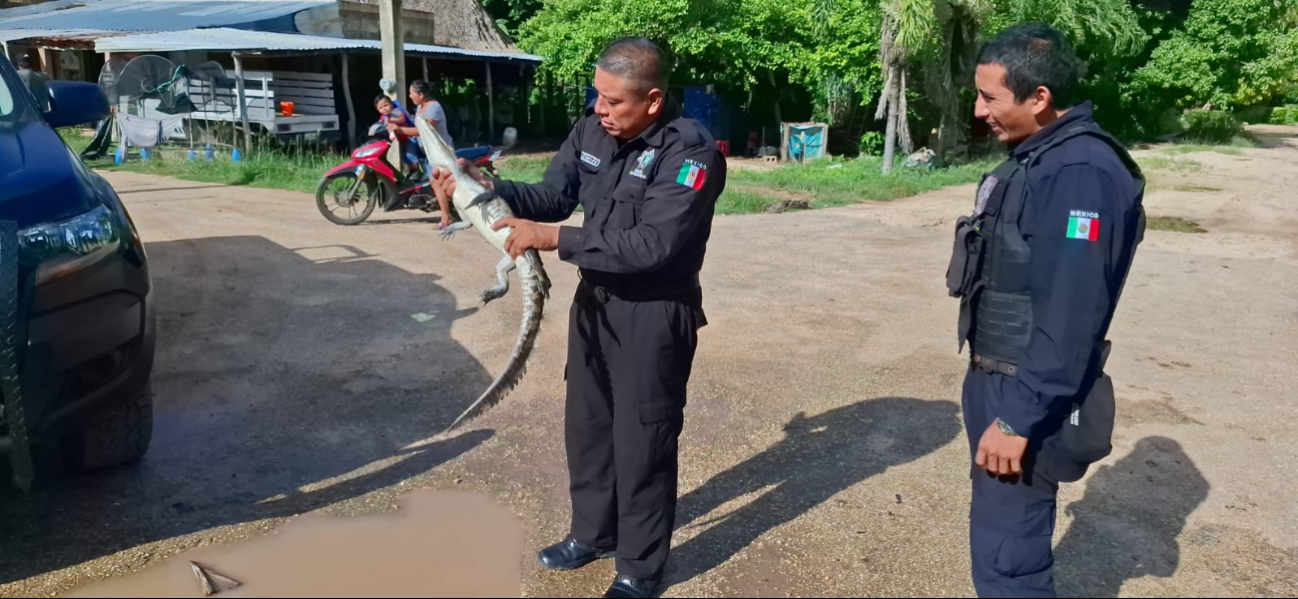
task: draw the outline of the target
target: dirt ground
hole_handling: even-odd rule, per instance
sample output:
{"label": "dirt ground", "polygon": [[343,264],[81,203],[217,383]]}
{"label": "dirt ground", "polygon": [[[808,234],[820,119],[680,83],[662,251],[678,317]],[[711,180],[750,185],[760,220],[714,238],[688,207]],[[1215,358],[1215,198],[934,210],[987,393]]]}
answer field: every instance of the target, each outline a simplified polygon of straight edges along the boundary
{"label": "dirt ground", "polygon": [[[48,595],[139,570],[184,550],[252,539],[309,511],[344,516],[390,511],[402,495],[425,488],[480,492],[516,514],[526,532],[518,559],[527,596],[598,596],[612,578],[611,561],[566,574],[540,571],[534,551],[566,534],[569,512],[561,434],[566,320],[576,270],[552,258],[547,264],[556,287],[528,375],[506,402],[450,438],[434,438],[503,367],[517,332],[521,299],[516,293],[482,308],[477,293],[492,282],[497,256],[472,231],[442,243],[429,220],[398,212],[354,228],[330,225],[307,195],[209,185],[123,173],[110,175],[148,242],[160,318],[154,447],[139,468],[53,481],[28,496],[1,490],[0,595]],[[972,596],[967,542],[968,456],[958,402],[966,356],[955,353],[956,302],[945,295],[944,279],[954,218],[972,208],[973,188],[967,185],[900,201],[817,211],[717,217],[703,278],[709,326],[702,329],[682,444],[678,526],[665,596]],[[1150,232],[1140,249],[1110,336],[1115,346],[1108,366],[1120,398],[1114,452],[1082,480],[1061,489],[1056,540],[1056,574],[1061,596],[1293,596],[1298,594],[1298,434],[1298,234],[1298,128],[1259,127],[1262,148],[1172,155],[1162,146],[1136,152],[1151,168],[1150,214],[1194,219],[1207,233]]]}

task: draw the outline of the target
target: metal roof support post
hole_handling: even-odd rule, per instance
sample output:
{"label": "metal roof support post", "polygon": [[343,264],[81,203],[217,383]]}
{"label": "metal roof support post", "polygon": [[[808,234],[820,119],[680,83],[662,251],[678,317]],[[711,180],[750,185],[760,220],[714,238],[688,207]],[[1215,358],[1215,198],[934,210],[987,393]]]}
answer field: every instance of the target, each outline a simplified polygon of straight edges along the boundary
{"label": "metal roof support post", "polygon": [[241,119],[244,130],[244,159],[251,151],[251,130],[250,123],[247,112],[247,107],[242,59],[242,54],[238,52],[232,52],[233,61],[235,66],[238,102]]}
{"label": "metal roof support post", "polygon": [[357,115],[350,90],[349,67],[349,55],[346,51],[341,53],[342,65],[342,79],[343,93],[348,112],[348,129],[347,133],[348,137],[349,149],[354,149],[356,146],[356,121]]}
{"label": "metal roof support post", "polygon": [[488,146],[495,145],[495,124],[494,120],[495,116],[494,107],[494,94],[491,65],[490,61],[485,61],[486,69],[487,103],[488,113],[487,117],[488,131]]}

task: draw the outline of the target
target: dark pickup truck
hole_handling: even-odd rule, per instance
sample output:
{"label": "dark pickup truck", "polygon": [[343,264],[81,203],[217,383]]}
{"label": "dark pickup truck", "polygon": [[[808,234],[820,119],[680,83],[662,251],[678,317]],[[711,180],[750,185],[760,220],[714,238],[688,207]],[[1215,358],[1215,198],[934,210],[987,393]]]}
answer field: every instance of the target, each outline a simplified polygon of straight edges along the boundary
{"label": "dark pickup truck", "polygon": [[108,182],[87,168],[58,135],[56,128],[96,122],[111,116],[107,98],[94,83],[49,81],[50,109],[43,113],[9,61],[0,57],[0,459],[7,458],[14,483],[27,490],[35,478],[32,455],[58,455],[72,469],[89,469],[134,462],[146,453],[152,434],[153,412],[150,385],[156,330],[152,287],[145,250],[132,219]]}

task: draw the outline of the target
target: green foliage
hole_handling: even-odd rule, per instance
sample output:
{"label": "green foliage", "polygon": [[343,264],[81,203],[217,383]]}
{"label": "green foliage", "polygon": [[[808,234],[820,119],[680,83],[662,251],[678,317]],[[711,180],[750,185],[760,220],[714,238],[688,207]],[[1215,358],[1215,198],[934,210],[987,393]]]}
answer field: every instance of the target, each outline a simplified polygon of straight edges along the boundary
{"label": "green foliage", "polygon": [[1192,110],[1182,116],[1185,127],[1185,137],[1197,140],[1217,142],[1228,142],[1238,135],[1243,132],[1243,126],[1231,113],[1223,111],[1207,110]]}
{"label": "green foliage", "polygon": [[689,0],[663,0],[652,2],[609,2],[601,0],[546,0],[543,10],[521,28],[520,45],[526,50],[547,57],[542,67],[562,81],[589,80],[600,49],[619,37],[638,34],[666,45],[675,54],[675,83],[696,82],[726,84],[747,90],[767,80],[767,73],[776,70],[806,74],[811,70],[806,67],[813,12],[810,1],[781,2],[774,0],[719,0],[701,3]]}
{"label": "green foliage", "polygon": [[1178,217],[1153,216],[1148,218],[1147,223],[1147,228],[1151,230],[1167,231],[1185,233],[1206,233],[1206,230],[1201,227],[1197,222]]}
{"label": "green foliage", "polygon": [[1271,113],[1269,122],[1273,124],[1288,125],[1298,125],[1298,105],[1288,105],[1276,108]]}
{"label": "green foliage", "polygon": [[1047,23],[1056,28],[1068,38],[1083,56],[1127,56],[1138,54],[1150,38],[1139,22],[1138,16],[1131,3],[1126,0],[996,0],[996,10],[988,24],[988,33],[992,34],[1018,22],[1035,21]]}
{"label": "green foliage", "polygon": [[864,156],[880,156],[883,152],[885,142],[883,133],[876,131],[868,131],[860,138],[859,148],[860,154]]}
{"label": "green foliage", "polygon": [[[542,67],[561,83],[587,85],[600,48],[622,35],[643,35],[666,45],[675,52],[674,84],[714,84],[752,99],[750,110],[767,119],[777,98],[787,119],[809,117],[852,128],[852,139],[861,135],[860,106],[872,113],[883,87],[882,48],[907,65],[907,98],[918,143],[935,143],[919,133],[938,126],[960,138],[969,119],[972,55],[983,41],[1003,28],[1025,20],[1045,21],[1072,39],[1085,65],[1082,96],[1093,101],[1100,124],[1125,138],[1138,139],[1182,132],[1181,112],[1212,102],[1214,108],[1236,111],[1246,107],[1298,102],[1298,0],[883,0],[626,0],[483,0],[494,16],[522,23],[514,27],[523,49],[547,57]],[[1206,134],[1228,138],[1224,122],[1198,124]],[[1288,122],[1288,109],[1271,118]],[[870,151],[874,142],[861,139],[862,150]]]}
{"label": "green foliage", "polygon": [[[888,176],[881,173],[882,160],[877,157],[864,157],[854,160],[816,160],[803,165],[787,164],[775,169],[762,171],[733,169],[728,172],[727,195],[732,187],[749,195],[756,193],[770,196],[768,203],[791,197],[805,198],[816,208],[847,205],[865,201],[886,201],[915,195],[948,186],[978,182],[983,174],[996,165],[990,162],[977,162],[944,169],[914,169],[897,167]],[[745,203],[755,212],[752,197],[747,197]],[[727,201],[724,194],[718,211]]]}
{"label": "green foliage", "polygon": [[504,32],[511,36],[516,35],[519,27],[525,22],[534,16],[542,7],[542,0],[482,0],[482,6],[493,17]]}
{"label": "green foliage", "polygon": [[1287,92],[1298,80],[1298,0],[1196,0],[1184,25],[1154,50],[1148,63],[1135,72],[1128,95],[1161,107],[1191,108],[1210,103],[1219,108],[1265,104]]}

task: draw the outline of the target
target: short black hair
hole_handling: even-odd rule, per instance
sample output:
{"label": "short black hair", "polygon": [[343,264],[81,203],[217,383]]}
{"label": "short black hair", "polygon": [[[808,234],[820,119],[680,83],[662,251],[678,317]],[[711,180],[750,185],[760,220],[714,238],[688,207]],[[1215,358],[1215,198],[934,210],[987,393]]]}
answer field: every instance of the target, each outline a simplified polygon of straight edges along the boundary
{"label": "short black hair", "polygon": [[383,101],[387,101],[396,105],[396,104],[390,97],[385,94],[380,94],[376,96],[374,102],[375,106],[376,106]]}
{"label": "short black hair", "polygon": [[434,92],[434,87],[430,81],[422,80],[418,80],[412,81],[410,85],[416,92],[426,97],[432,97]]}
{"label": "short black hair", "polygon": [[25,55],[18,56],[18,67],[31,69],[31,60],[29,56]]}
{"label": "short black hair", "polygon": [[639,90],[647,92],[655,88],[666,91],[669,83],[670,62],[666,51],[656,43],[644,37],[625,37],[614,41],[603,50],[596,64],[597,67],[611,74],[632,81]]}
{"label": "short black hair", "polygon": [[1080,62],[1071,43],[1058,31],[1046,24],[1030,22],[1015,25],[1004,30],[983,46],[978,57],[977,65],[993,64],[1002,66],[1006,71],[1005,85],[1013,92],[1016,102],[1022,103],[1042,85],[1051,91],[1055,108],[1068,108],[1076,105],[1080,76]]}

